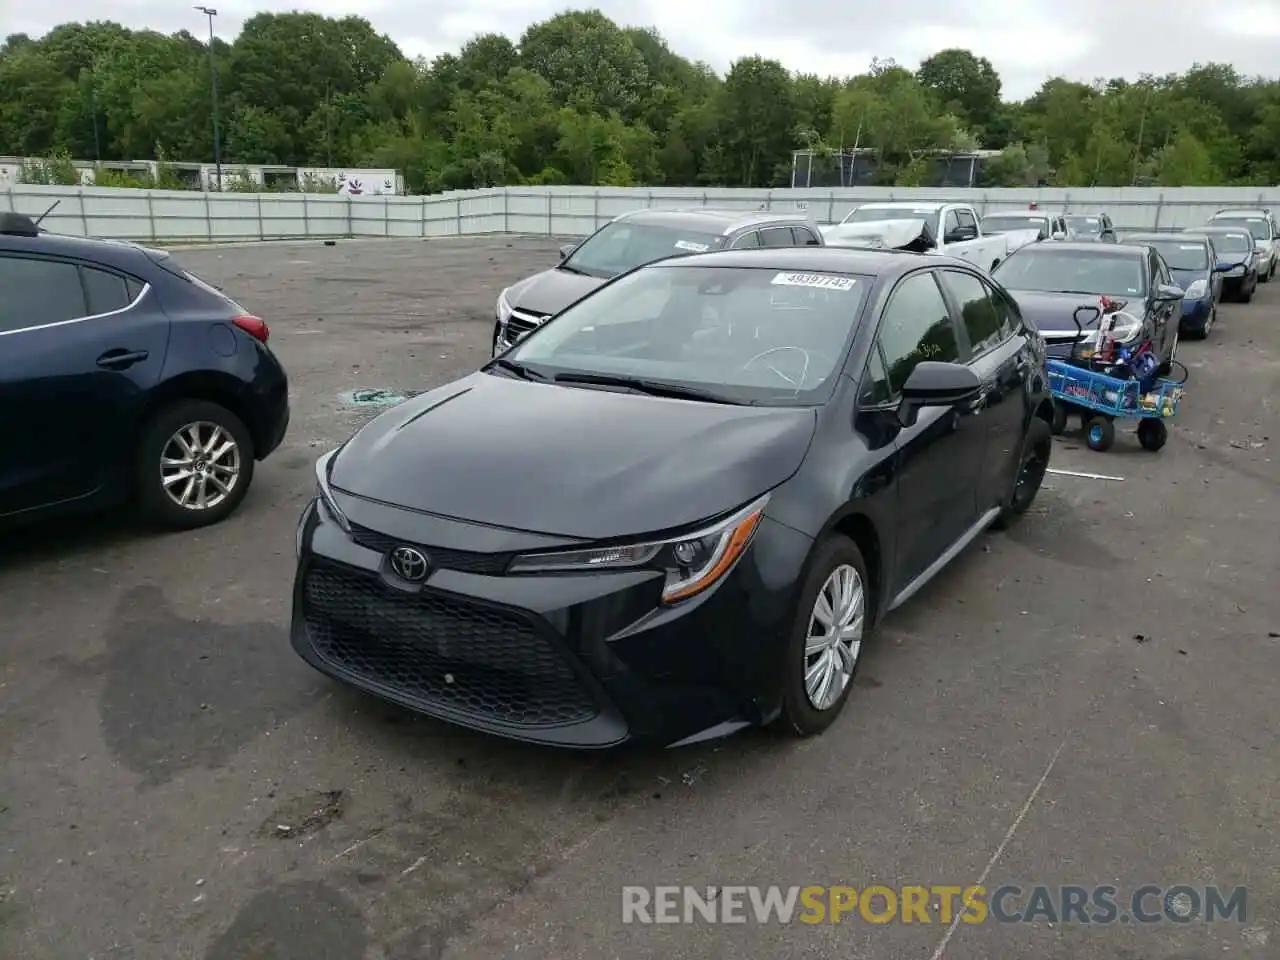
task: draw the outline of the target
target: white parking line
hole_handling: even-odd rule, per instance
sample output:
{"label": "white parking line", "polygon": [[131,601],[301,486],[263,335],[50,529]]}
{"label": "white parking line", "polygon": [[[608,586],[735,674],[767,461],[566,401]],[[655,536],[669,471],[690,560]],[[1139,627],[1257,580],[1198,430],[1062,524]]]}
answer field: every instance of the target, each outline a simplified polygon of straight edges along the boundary
{"label": "white parking line", "polygon": [[[975,883],[976,887],[984,885],[988,877],[1029,812],[1051,773],[1066,743],[1065,738],[1059,744],[1049,761],[1042,775]],[[965,913],[963,909],[955,914],[951,924],[932,955],[931,960],[941,960]]]}
{"label": "white parking line", "polygon": [[1124,481],[1125,478],[1117,476],[1111,476],[1085,472],[1081,472],[1048,468],[1046,472],[1054,475],[1112,481]]}

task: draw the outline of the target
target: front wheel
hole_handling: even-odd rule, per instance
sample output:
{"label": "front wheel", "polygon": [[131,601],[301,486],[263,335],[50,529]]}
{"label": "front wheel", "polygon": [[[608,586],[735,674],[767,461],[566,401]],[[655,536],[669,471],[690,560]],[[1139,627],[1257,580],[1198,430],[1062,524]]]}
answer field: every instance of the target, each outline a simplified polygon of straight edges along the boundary
{"label": "front wheel", "polygon": [[224,407],[206,400],[181,401],[159,411],[144,427],[136,455],[135,480],[138,503],[145,518],[157,525],[174,529],[191,529],[212,525],[228,517],[244,499],[253,476],[255,463],[252,438],[242,421]]}
{"label": "front wheel", "polygon": [[1053,403],[1053,412],[1050,430],[1053,435],[1060,435],[1064,433],[1067,427],[1069,415],[1066,405],[1058,400]]}
{"label": "front wheel", "polygon": [[[1029,509],[1037,495],[1048,469],[1052,450],[1052,426],[1038,416],[1033,416],[1024,440],[1021,457],[1012,490],[993,525],[996,529],[1007,529]],[[1057,417],[1057,409],[1055,405],[1055,421]]]}
{"label": "front wheel", "polygon": [[1163,421],[1156,419],[1144,419],[1139,422],[1137,430],[1139,442],[1144,449],[1153,452],[1159,451],[1167,442],[1168,434],[1167,428]]}
{"label": "front wheel", "polygon": [[818,545],[803,586],[786,654],[781,724],[795,736],[806,737],[822,733],[836,720],[850,696],[862,646],[872,617],[871,591],[866,565],[858,546],[845,536],[834,535]]}
{"label": "front wheel", "polygon": [[1085,426],[1086,443],[1090,449],[1099,452],[1105,452],[1110,449],[1114,442],[1115,436],[1114,424],[1109,418],[1098,416],[1086,421]]}

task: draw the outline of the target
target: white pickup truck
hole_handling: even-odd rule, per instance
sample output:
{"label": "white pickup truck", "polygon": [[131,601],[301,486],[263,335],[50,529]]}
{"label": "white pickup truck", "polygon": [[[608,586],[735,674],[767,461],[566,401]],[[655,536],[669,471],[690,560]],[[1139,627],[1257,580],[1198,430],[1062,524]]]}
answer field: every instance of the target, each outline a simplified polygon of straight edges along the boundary
{"label": "white pickup truck", "polygon": [[908,249],[929,254],[951,256],[966,260],[985,270],[991,270],[1022,243],[1023,238],[1002,234],[983,234],[977,213],[971,205],[936,201],[904,202],[865,203],[848,214],[841,223],[822,228],[826,245],[886,249]]}

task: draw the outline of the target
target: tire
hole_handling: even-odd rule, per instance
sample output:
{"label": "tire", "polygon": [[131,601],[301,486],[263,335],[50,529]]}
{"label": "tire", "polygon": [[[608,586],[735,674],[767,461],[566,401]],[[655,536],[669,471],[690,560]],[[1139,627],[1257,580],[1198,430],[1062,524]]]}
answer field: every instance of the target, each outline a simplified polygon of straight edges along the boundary
{"label": "tire", "polygon": [[1250,303],[1256,290],[1256,280],[1255,285],[1246,293],[1243,292],[1243,287],[1241,293],[1238,298],[1238,302],[1245,304]]}
{"label": "tire", "polygon": [[[1038,416],[1033,416],[1028,428],[1013,485],[999,514],[992,526],[998,530],[1007,529],[1023,516],[1035,500],[1049,465],[1052,451],[1052,426]],[[1055,406],[1055,421],[1057,418],[1057,406]]]}
{"label": "tire", "polygon": [[1168,437],[1167,427],[1162,420],[1148,418],[1139,421],[1137,431],[1139,442],[1144,449],[1153,452],[1157,452],[1166,444]]}
{"label": "tire", "polygon": [[1086,442],[1089,448],[1097,452],[1105,452],[1110,449],[1114,442],[1115,436],[1114,423],[1108,418],[1101,416],[1097,416],[1085,421],[1085,428]]}
{"label": "tire", "polygon": [[1274,259],[1269,266],[1266,273],[1259,271],[1259,283],[1268,283],[1274,275],[1276,265]]}
{"label": "tire", "polygon": [[[873,594],[867,574],[866,564],[857,545],[845,536],[833,535],[817,546],[801,591],[795,620],[787,646],[783,696],[779,725],[795,736],[808,737],[823,733],[839,717],[852,690],[862,647],[869,635],[873,604]],[[807,654],[811,630],[816,624],[815,610],[820,593],[830,597],[830,583],[838,575],[848,582],[851,571],[861,589],[861,629],[857,640],[838,644],[844,651],[843,655],[820,650]],[[806,674],[821,658],[834,655],[845,669],[838,669],[831,679],[832,684],[843,680],[843,686],[830,702],[818,701],[821,707],[815,705],[806,686]]]}
{"label": "tire", "polygon": [[1053,415],[1050,429],[1052,435],[1060,435],[1065,432],[1068,422],[1069,414],[1065,404],[1059,401],[1054,401],[1053,406]]}
{"label": "tire", "polygon": [[1216,304],[1211,307],[1209,314],[1205,319],[1204,323],[1191,334],[1192,338],[1198,341],[1207,340],[1209,336],[1213,326],[1216,321]]}
{"label": "tire", "polygon": [[[209,401],[186,399],[159,410],[143,427],[135,459],[135,489],[139,508],[146,522],[169,529],[194,529],[218,523],[234,512],[244,498],[252,481],[255,463],[252,437],[242,421],[227,409]],[[181,443],[191,444],[193,431],[198,432],[201,445],[215,447],[216,459],[197,458],[194,474],[177,465],[166,467],[162,461],[187,459]],[[176,498],[187,492],[197,498],[202,487],[211,502],[204,506],[183,506]],[[184,478],[167,484],[164,478],[166,469]],[[212,480],[220,478],[228,488],[224,493]]]}

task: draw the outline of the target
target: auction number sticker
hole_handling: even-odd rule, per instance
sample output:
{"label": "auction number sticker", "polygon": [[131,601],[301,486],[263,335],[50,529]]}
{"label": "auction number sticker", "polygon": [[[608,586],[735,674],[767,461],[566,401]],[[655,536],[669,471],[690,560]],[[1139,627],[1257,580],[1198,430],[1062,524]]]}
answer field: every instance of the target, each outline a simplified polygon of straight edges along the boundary
{"label": "auction number sticker", "polygon": [[1196,244],[1180,244],[1180,249],[1188,251],[1200,250],[1203,249],[1202,245]]}
{"label": "auction number sticker", "polygon": [[706,252],[710,249],[708,244],[693,242],[695,241],[679,240],[674,245],[675,249],[698,253]]}
{"label": "auction number sticker", "polygon": [[856,282],[854,278],[818,274],[782,272],[775,275],[771,282],[772,285],[790,286],[845,291],[853,290]]}

